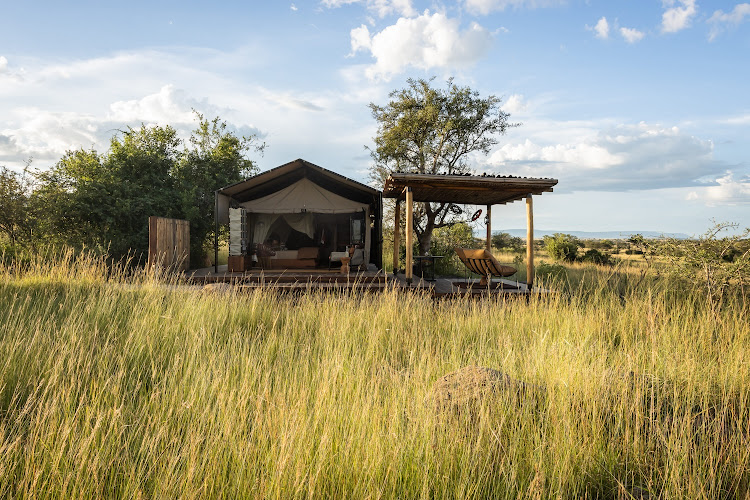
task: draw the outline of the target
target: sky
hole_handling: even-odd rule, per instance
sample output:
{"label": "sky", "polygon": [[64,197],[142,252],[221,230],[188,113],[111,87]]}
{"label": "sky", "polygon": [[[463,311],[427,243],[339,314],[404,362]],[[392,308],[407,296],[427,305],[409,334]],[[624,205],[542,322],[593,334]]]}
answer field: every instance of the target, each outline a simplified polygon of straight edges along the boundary
{"label": "sky", "polygon": [[[389,92],[406,87],[408,78],[432,78],[439,87],[449,78],[480,93],[501,97],[503,109],[521,126],[509,130],[489,154],[469,158],[475,172],[557,178],[556,191],[534,198],[536,228],[585,231],[652,231],[701,235],[717,220],[750,227],[750,3],[691,0],[462,0],[455,2],[424,2],[416,0],[332,0],[196,2],[187,0],[75,1],[0,0],[0,165],[19,170],[30,159],[34,168],[50,168],[69,150],[83,148],[106,152],[110,139],[128,126],[171,125],[185,135],[196,126],[194,111],[225,120],[236,134],[255,134],[268,145],[264,155],[249,154],[263,171],[300,158],[369,184],[369,153],[377,127],[367,104],[387,104]],[[525,205],[519,202],[493,209],[492,229],[525,227]]]}

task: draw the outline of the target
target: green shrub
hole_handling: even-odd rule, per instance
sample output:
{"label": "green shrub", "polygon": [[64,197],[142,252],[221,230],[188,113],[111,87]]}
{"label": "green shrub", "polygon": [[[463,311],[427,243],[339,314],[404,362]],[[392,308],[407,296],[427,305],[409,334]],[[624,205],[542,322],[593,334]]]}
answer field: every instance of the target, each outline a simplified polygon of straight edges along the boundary
{"label": "green shrub", "polygon": [[588,249],[585,253],[581,259],[584,262],[596,264],[601,265],[614,265],[614,260],[609,253],[604,252],[604,253],[596,249]]}
{"label": "green shrub", "polygon": [[464,267],[454,252],[454,248],[458,247],[465,248],[474,248],[476,245],[471,226],[463,222],[447,226],[434,229],[430,250],[431,255],[437,255],[444,256],[444,258],[436,260],[435,267],[436,274],[441,275],[459,275],[464,272]]}
{"label": "green shrub", "polygon": [[503,233],[494,234],[491,238],[491,246],[497,250],[508,249],[514,252],[519,252],[523,250],[525,246],[524,241],[519,237],[512,236],[508,233],[503,232]]}
{"label": "green shrub", "polygon": [[578,248],[582,246],[580,240],[574,236],[567,234],[557,233],[552,236],[544,236],[543,241],[548,254],[554,259],[559,261],[572,262],[576,261],[578,256],[577,254]]}
{"label": "green shrub", "polygon": [[658,240],[646,240],[640,235],[635,235],[628,241],[649,256],[659,256],[664,261],[663,268],[670,277],[688,287],[695,287],[702,291],[710,304],[716,308],[721,307],[727,297],[737,295],[745,297],[750,286],[750,227],[738,234],[726,235],[730,230],[739,230],[739,225],[734,223],[714,223],[713,227],[697,238],[684,240],[673,238],[665,238]]}
{"label": "green shrub", "polygon": [[536,277],[545,280],[557,280],[564,279],[567,275],[567,271],[566,267],[558,263],[549,263],[542,261],[536,266],[535,271]]}

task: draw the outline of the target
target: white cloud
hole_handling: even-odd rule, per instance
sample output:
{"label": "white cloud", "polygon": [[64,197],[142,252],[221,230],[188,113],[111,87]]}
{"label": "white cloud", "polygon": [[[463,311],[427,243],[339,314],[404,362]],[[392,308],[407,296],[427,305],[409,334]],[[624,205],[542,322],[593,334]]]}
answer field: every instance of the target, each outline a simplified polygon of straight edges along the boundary
{"label": "white cloud", "polygon": [[359,3],[363,0],[322,0],[321,3],[329,8],[337,8],[342,6],[357,3]]}
{"label": "white cloud", "polygon": [[[307,97],[289,92],[265,89],[258,89],[257,91],[266,101],[285,108],[295,110],[312,111],[317,112],[326,110],[326,105],[321,98]],[[320,101],[317,104],[313,101]]]}
{"label": "white cloud", "polygon": [[746,17],[750,17],[750,3],[743,3],[741,4],[737,4],[730,13],[725,13],[721,10],[716,10],[708,21],[711,26],[711,29],[709,35],[709,40],[712,41],[722,32],[729,27],[735,27],[742,23]]}
{"label": "white cloud", "polygon": [[594,31],[597,38],[603,39],[607,39],[609,35],[609,24],[605,16],[599,19],[594,27],[585,26],[590,30]]}
{"label": "white cloud", "polygon": [[520,94],[513,94],[505,100],[505,101],[502,105],[502,110],[512,115],[516,114],[521,113],[527,109],[527,104],[524,99],[524,96]]}
{"label": "white cloud", "polygon": [[715,180],[715,185],[705,187],[689,193],[686,199],[693,200],[702,201],[711,206],[722,204],[731,205],[746,204],[750,204],[750,178],[736,180],[734,171],[728,170],[721,176]]}
{"label": "white cloud", "polygon": [[110,106],[110,112],[106,118],[111,121],[128,123],[141,122],[154,124],[181,123],[190,123],[194,121],[192,109],[200,107],[197,101],[189,99],[184,91],[175,89],[174,85],[164,85],[157,94],[148,95],[140,99],[114,102]]}
{"label": "white cloud", "polygon": [[386,84],[374,83],[365,78],[363,65],[345,67],[351,79],[339,72],[337,78],[341,85],[316,89],[314,85],[282,84],[257,69],[273,63],[264,59],[270,57],[257,47],[247,46],[229,52],[185,47],[167,49],[120,52],[101,57],[68,61],[22,58],[11,60],[9,73],[0,73],[0,164],[12,168],[22,168],[25,160],[32,156],[34,167],[45,169],[55,164],[68,149],[93,148],[101,152],[106,151],[113,136],[128,126],[137,127],[144,123],[171,124],[183,138],[196,126],[190,109],[194,108],[209,118],[217,116],[226,121],[230,130],[243,135],[258,134],[270,145],[263,157],[254,156],[262,168],[272,168],[295,158],[302,157],[359,180],[367,180],[357,173],[369,165],[369,157],[361,149],[375,134],[375,124],[366,111],[368,101],[383,102],[391,89]]}
{"label": "white cloud", "polygon": [[6,57],[2,56],[0,56],[0,73],[3,73],[7,71],[8,65],[8,61]]}
{"label": "white cloud", "polygon": [[500,11],[504,10],[508,7],[518,8],[525,7],[531,8],[546,7],[564,4],[566,0],[465,0],[465,5],[468,10],[475,14],[486,15],[494,11]]}
{"label": "white cloud", "polygon": [[128,126],[138,127],[143,123],[150,125],[171,125],[186,135],[194,126],[195,117],[192,110],[197,109],[210,117],[218,114],[217,108],[205,102],[190,98],[184,90],[177,89],[172,85],[165,85],[156,93],[147,95],[139,99],[114,101],[109,105],[107,113],[90,113],[74,111],[55,111],[34,106],[21,106],[5,111],[4,127],[0,132],[0,159],[6,166],[17,167],[26,159],[33,158],[38,166],[46,167],[58,160],[66,151],[81,148],[94,148],[101,151],[107,148],[111,137]]}
{"label": "white cloud", "polygon": [[298,7],[293,3],[290,5],[290,9],[293,11],[298,11]]}
{"label": "white cloud", "polygon": [[692,19],[695,15],[697,11],[696,6],[696,0],[663,0],[663,5],[669,8],[663,13],[662,20],[662,32],[667,33],[674,33],[689,27]]}
{"label": "white cloud", "polygon": [[569,164],[587,169],[604,169],[621,164],[625,160],[620,156],[610,153],[606,148],[591,142],[584,142],[576,144],[558,144],[542,146],[527,139],[522,143],[518,144],[506,145],[493,153],[488,162],[493,163],[520,162],[541,162],[559,164]]}
{"label": "white cloud", "polygon": [[322,0],[322,4],[329,8],[335,8],[356,3],[365,3],[366,7],[369,11],[374,12],[381,18],[391,14],[396,14],[407,17],[414,17],[417,13],[412,6],[411,0]]}
{"label": "white cloud", "polygon": [[644,37],[644,33],[636,29],[631,28],[621,27],[619,31],[621,35],[628,43],[633,44],[638,42]]}
{"label": "white cloud", "polygon": [[99,132],[101,128],[96,119],[89,115],[71,112],[62,113],[43,110],[30,107],[15,110],[14,115],[23,117],[22,125],[12,128],[8,127],[0,132],[0,137],[4,136],[5,140],[0,140],[0,157],[8,166],[17,167],[25,160],[29,158],[49,163],[59,159],[66,150],[83,147],[88,148],[102,142]]}
{"label": "white cloud", "polygon": [[739,180],[735,180],[733,172],[729,171],[726,175],[717,180],[717,186],[711,186],[707,188],[707,198],[713,201],[727,203],[750,203],[750,179]]}
{"label": "white cloud", "polygon": [[739,115],[726,118],[719,121],[719,123],[731,125],[750,125],[750,112],[749,114]]}
{"label": "white cloud", "polygon": [[[487,163],[496,172],[535,176],[552,176],[564,180],[570,190],[607,190],[611,191],[640,190],[693,186],[700,180],[708,179],[712,181],[726,170],[726,165],[713,159],[713,143],[684,133],[677,127],[664,127],[644,123],[613,126],[559,122],[550,122],[543,125],[541,133],[531,133],[532,138],[519,143],[507,143],[493,152]],[[570,134],[566,142],[554,142],[547,130],[577,130],[576,134]]]}
{"label": "white cloud", "polygon": [[352,51],[368,50],[377,61],[366,69],[366,73],[369,79],[387,79],[411,66],[422,70],[439,69],[453,69],[471,66],[487,51],[492,42],[492,36],[487,30],[475,22],[466,30],[460,32],[458,19],[451,19],[440,13],[431,14],[427,11],[416,18],[401,18],[394,24],[373,35],[363,26],[352,31]]}
{"label": "white cloud", "polygon": [[351,45],[351,53],[348,55],[352,56],[360,50],[367,50],[371,49],[371,38],[369,30],[367,26],[363,24],[360,27],[352,29],[350,33]]}

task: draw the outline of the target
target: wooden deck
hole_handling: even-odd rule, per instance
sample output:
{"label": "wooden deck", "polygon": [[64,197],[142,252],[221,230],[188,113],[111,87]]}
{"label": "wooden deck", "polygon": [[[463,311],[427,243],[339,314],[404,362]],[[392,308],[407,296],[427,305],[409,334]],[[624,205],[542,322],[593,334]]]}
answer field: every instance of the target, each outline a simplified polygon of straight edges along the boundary
{"label": "wooden deck", "polygon": [[227,272],[227,265],[222,265],[216,273],[213,267],[187,271],[186,276],[189,282],[196,284],[229,284],[247,289],[270,288],[286,291],[302,292],[314,289],[331,290],[353,290],[365,292],[375,292],[395,288],[416,291],[429,294],[434,297],[456,297],[469,296],[473,297],[502,296],[515,297],[549,293],[550,291],[536,288],[530,292],[524,283],[506,279],[494,280],[490,287],[480,286],[478,279],[455,278],[438,278],[432,282],[416,277],[410,285],[403,274],[394,275],[378,271],[351,272],[343,275],[339,270],[311,269],[263,270],[258,269],[244,272]]}
{"label": "wooden deck", "polygon": [[409,287],[403,274],[399,274],[398,279],[402,282],[404,287],[414,289],[427,291],[435,297],[453,297],[470,296],[475,298],[493,296],[517,297],[548,293],[549,291],[535,288],[529,291],[526,284],[506,279],[494,279],[490,286],[480,286],[479,279],[447,277],[439,277],[433,281],[425,281],[417,277]]}

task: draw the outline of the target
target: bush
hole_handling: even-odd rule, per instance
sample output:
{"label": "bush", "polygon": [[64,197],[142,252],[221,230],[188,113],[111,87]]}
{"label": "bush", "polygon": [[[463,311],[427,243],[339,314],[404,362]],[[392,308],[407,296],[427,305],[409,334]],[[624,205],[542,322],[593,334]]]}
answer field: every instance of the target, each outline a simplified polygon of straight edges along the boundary
{"label": "bush", "polygon": [[584,262],[596,264],[601,265],[612,265],[615,263],[611,255],[607,253],[603,253],[598,250],[594,249],[589,249],[585,253],[581,259]]}
{"label": "bush", "polygon": [[536,266],[535,273],[537,279],[550,280],[560,280],[567,277],[567,269],[562,264],[556,263],[549,263],[542,261]]}
{"label": "bush", "polygon": [[554,259],[559,261],[572,262],[576,261],[578,256],[577,254],[578,248],[582,246],[579,239],[569,234],[556,233],[552,236],[544,236],[543,241],[548,254]]}
{"label": "bush", "polygon": [[524,248],[524,241],[519,237],[515,237],[505,232],[496,234],[491,237],[491,243],[492,247],[498,250],[509,249],[514,252],[521,252]]}
{"label": "bush", "polygon": [[[470,248],[474,248],[476,245],[472,229],[467,223],[462,222],[447,226],[436,228],[433,233],[430,249],[431,255],[442,255],[444,258],[436,260],[435,267],[436,274],[441,275],[461,274],[464,268],[454,251],[455,247]],[[416,248],[415,249],[415,255],[417,255]]]}
{"label": "bush", "polygon": [[738,223],[714,223],[713,227],[696,239],[684,240],[673,238],[664,238],[660,240],[646,240],[640,235],[633,236],[629,241],[648,257],[658,256],[665,260],[664,269],[672,278],[689,286],[696,286],[704,292],[709,303],[715,308],[720,308],[725,299],[732,294],[745,298],[749,290],[750,278],[750,227],[733,236],[720,236],[726,231],[739,229]]}

